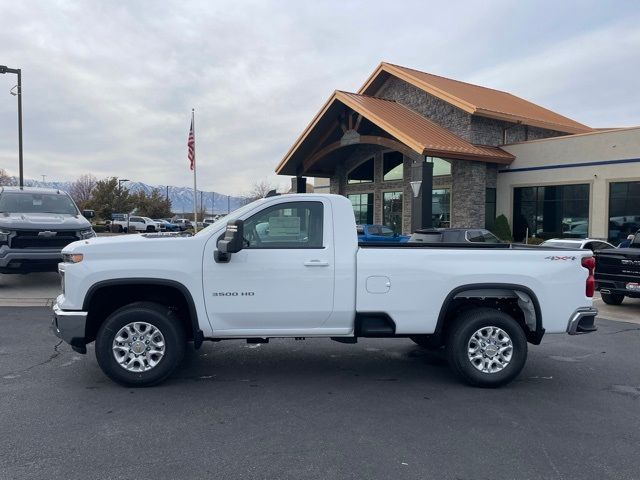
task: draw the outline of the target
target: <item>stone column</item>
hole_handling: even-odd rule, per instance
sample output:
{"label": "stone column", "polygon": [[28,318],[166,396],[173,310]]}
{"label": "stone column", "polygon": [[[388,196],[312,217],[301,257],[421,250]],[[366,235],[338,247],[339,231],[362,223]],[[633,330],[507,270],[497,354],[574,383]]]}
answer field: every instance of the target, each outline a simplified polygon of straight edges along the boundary
{"label": "stone column", "polygon": [[462,160],[453,160],[452,165],[451,213],[451,228],[484,228],[485,224],[485,202],[487,182],[487,171],[486,164],[482,162]]}

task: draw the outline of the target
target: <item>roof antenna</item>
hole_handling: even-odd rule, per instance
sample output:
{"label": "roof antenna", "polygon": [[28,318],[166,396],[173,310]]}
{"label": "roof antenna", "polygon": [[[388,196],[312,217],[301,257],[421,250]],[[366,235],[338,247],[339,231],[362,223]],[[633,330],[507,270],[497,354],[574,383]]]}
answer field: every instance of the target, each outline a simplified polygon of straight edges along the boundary
{"label": "roof antenna", "polygon": [[276,189],[272,189],[266,194],[265,198],[267,198],[276,196],[280,195],[276,192]]}

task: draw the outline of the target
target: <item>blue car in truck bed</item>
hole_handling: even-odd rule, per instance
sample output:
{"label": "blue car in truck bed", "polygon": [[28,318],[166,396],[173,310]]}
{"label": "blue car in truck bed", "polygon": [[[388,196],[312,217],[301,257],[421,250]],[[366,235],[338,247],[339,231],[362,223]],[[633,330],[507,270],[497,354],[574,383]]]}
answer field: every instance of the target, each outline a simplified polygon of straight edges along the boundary
{"label": "blue car in truck bed", "polygon": [[397,234],[390,228],[383,225],[371,224],[365,224],[363,225],[357,225],[358,241],[366,243],[371,242],[397,242],[401,243],[409,241],[409,236],[401,235]]}

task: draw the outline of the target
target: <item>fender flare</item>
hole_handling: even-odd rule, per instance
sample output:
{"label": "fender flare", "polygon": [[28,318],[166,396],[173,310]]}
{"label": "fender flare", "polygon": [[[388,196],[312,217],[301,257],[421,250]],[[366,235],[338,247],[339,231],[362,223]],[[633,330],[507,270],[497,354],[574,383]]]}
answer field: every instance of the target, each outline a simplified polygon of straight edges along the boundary
{"label": "fender flare", "polygon": [[83,310],[88,311],[93,295],[100,289],[105,287],[125,285],[153,285],[164,286],[174,288],[180,292],[186,300],[189,311],[193,336],[194,346],[197,350],[202,345],[204,338],[203,332],[199,327],[198,315],[192,295],[188,288],[180,282],[172,280],[155,278],[122,278],[100,281],[94,284],[88,289],[83,302]]}
{"label": "fender flare", "polygon": [[540,305],[537,297],[531,289],[523,285],[504,283],[476,283],[472,284],[461,285],[455,288],[447,295],[441,307],[434,333],[434,335],[441,336],[443,332],[446,314],[449,307],[454,298],[459,294],[469,290],[476,290],[480,289],[487,290],[495,289],[519,291],[529,296],[533,304],[536,318],[536,327],[535,331],[526,332],[528,341],[535,345],[539,345],[546,330],[543,327]]}

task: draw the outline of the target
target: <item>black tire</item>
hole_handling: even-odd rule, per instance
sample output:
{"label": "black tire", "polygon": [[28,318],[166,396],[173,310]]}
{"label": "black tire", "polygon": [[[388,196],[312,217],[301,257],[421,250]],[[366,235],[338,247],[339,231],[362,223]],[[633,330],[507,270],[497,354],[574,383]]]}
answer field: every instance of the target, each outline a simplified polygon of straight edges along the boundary
{"label": "black tire", "polygon": [[[455,374],[466,383],[473,386],[488,388],[495,388],[506,384],[513,380],[520,373],[526,362],[527,354],[527,340],[522,328],[515,319],[503,312],[489,308],[477,308],[463,313],[457,318],[448,330],[446,348],[448,361]],[[504,331],[509,336],[512,346],[512,354],[508,363],[499,371],[490,373],[482,371],[473,364],[468,354],[469,344],[474,334],[484,327],[496,327]]]}
{"label": "black tire", "polygon": [[441,339],[437,338],[432,335],[415,335],[409,337],[412,341],[421,347],[430,350],[437,350],[443,347],[443,343]]}
{"label": "black tire", "polygon": [[151,226],[147,226],[146,229],[147,232],[155,232],[155,227]]}
{"label": "black tire", "polygon": [[601,292],[601,297],[604,302],[605,303],[609,305],[621,305],[625,297],[621,294],[611,293],[605,293]]}
{"label": "black tire", "polygon": [[[97,333],[95,345],[95,351],[98,364],[106,375],[115,382],[130,387],[146,387],[160,383],[170,376],[183,359],[186,346],[185,332],[179,320],[168,307],[152,302],[137,302],[123,307],[111,314],[103,323]],[[133,322],[145,322],[158,329],[164,338],[164,354],[157,364],[148,370],[140,372],[129,371],[119,364],[113,351],[114,338],[120,329]]]}

